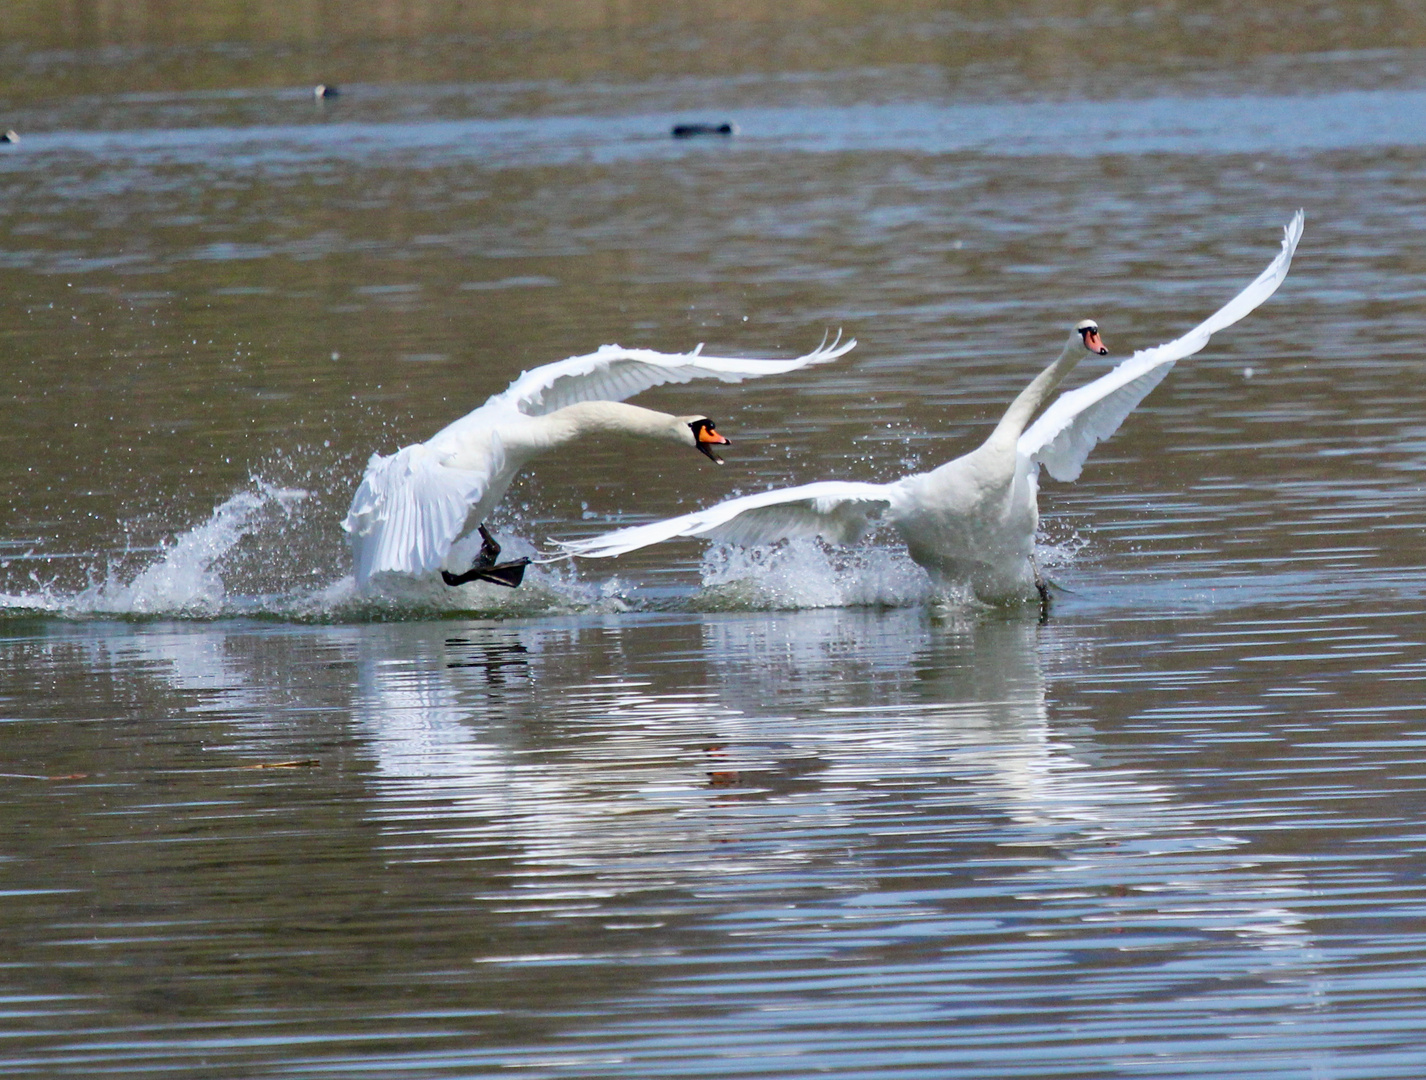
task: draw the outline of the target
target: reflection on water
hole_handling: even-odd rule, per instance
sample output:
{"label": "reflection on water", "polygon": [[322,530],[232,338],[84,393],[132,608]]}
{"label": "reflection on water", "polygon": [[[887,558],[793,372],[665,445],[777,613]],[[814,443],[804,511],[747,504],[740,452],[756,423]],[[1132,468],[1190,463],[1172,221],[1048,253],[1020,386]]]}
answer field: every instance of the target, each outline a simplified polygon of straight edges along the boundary
{"label": "reflection on water", "polygon": [[[897,610],[294,628],[227,624],[11,634],[4,664],[50,686],[83,674],[96,719],[43,711],[34,692],[9,726],[25,740],[8,795],[12,813],[45,808],[0,864],[15,1064],[115,1063],[106,1030],[144,1018],[122,1041],[126,1060],[180,1067],[199,1051],[239,1067],[283,1060],[296,1069],[368,1067],[403,1076],[521,1065],[556,1075],[608,1075],[611,1060],[637,1075],[727,1075],[765,1067],[793,1076],[830,1054],[847,1070],[874,1069],[917,1046],[929,1077],[953,1062],[978,1073],[1111,1074],[1169,1060],[1182,1072],[1288,1075],[1310,1060],[1355,1060],[1363,1074],[1402,1076],[1421,1063],[1412,1026],[1425,941],[1414,921],[1414,804],[1402,787],[1422,746],[1413,719],[1422,645],[1324,620],[1295,620],[1297,636],[1401,661],[1394,677],[1319,666],[1317,696],[1286,709],[1255,707],[1301,646],[1264,620],[1137,620],[1137,646],[1090,621],[1026,622]],[[1277,663],[1235,668],[1225,704],[1202,676],[1248,647]],[[1341,1039],[1360,1023],[1395,1032],[1374,1057],[1346,1052]],[[318,1048],[300,1034],[314,1023],[328,1032]],[[317,758],[318,767],[252,769]]]}
{"label": "reflection on water", "polygon": [[[1426,151],[1422,20],[1407,5],[1060,4],[646,6],[212,3],[200,9],[24,0],[5,9],[0,88],[21,142],[0,146],[0,494],[0,1074],[736,1076],[1412,1078],[1424,1075],[1421,774],[1426,635],[1420,308]],[[862,344],[837,366],[749,387],[664,387],[640,403],[715,416],[733,441],[725,468],[691,468],[602,441],[528,473],[493,526],[518,546],[679,513],[730,495],[833,476],[885,481],[972,447],[1080,316],[1097,317],[1116,355],[1174,338],[1245,279],[1298,205],[1309,225],[1290,280],[1272,303],[1172,373],[1071,485],[1045,484],[1040,553],[1057,588],[1049,620],[929,603],[923,574],[882,537],[856,552],[797,545],[754,553],[672,544],[597,567],[537,567],[517,595],[422,589],[356,602],[339,523],[367,456],[425,437],[531,367],[602,344],[795,356],[838,327]],[[671,140],[674,121],[738,120],[733,140]]]}

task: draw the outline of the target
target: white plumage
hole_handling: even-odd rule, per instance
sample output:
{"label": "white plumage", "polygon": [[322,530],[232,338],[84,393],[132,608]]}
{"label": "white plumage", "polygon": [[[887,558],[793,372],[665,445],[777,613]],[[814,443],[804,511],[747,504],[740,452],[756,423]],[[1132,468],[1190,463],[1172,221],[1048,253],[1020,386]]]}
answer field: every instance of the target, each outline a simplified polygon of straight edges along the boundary
{"label": "white plumage", "polygon": [[656,385],[712,379],[733,383],[752,378],[782,374],[839,358],[855,346],[855,340],[841,342],[840,335],[807,355],[785,360],[703,356],[700,349],[677,355],[607,344],[592,354],[570,358],[523,373],[507,389],[425,441],[387,455],[373,454],[343,524],[354,549],[354,576],[360,587],[377,573],[425,574],[440,569],[453,543],[497,506],[520,470],[538,454],[597,432],[611,432],[698,448],[699,438],[688,424],[705,418],[694,416],[678,417],[621,403],[624,399]]}
{"label": "white plumage", "polygon": [[1112,434],[1134,408],[1166,375],[1176,361],[1201,351],[1214,333],[1238,321],[1268,299],[1284,281],[1304,226],[1301,210],[1285,229],[1281,252],[1257,279],[1207,320],[1174,341],[1137,353],[1100,378],[1060,396],[1031,426],[1029,421],[1089,348],[1098,346],[1097,326],[1089,319],[1076,326],[1059,358],[1020,393],[982,446],[933,470],[885,484],[827,481],[735,498],[701,511],[559,545],[566,553],[587,557],[611,557],[674,537],[700,537],[747,545],[818,535],[837,543],[852,543],[872,525],[883,522],[898,530],[912,557],[943,584],[967,584],[984,600],[1026,597],[1039,582],[1031,557],[1038,523],[1037,491],[1039,467],[1064,482],[1077,478],[1092,447]]}

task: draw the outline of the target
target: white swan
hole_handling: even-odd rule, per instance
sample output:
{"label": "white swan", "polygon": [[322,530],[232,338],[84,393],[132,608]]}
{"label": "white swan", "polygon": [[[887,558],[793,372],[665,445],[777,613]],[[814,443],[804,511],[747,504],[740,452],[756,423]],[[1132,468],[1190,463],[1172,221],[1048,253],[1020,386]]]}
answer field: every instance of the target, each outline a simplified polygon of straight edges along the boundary
{"label": "white swan", "polygon": [[[354,577],[361,588],[377,573],[425,574],[440,568],[448,585],[479,578],[514,587],[520,582],[527,560],[497,564],[499,550],[482,521],[501,500],[518,473],[533,457],[596,433],[612,432],[696,448],[721,465],[710,447],[729,443],[704,415],[675,416],[622,403],[623,399],[657,385],[711,378],[729,382],[785,373],[838,358],[855,346],[855,339],[842,343],[839,337],[806,355],[786,360],[701,356],[701,345],[691,353],[671,354],[607,345],[592,354],[573,357],[525,372],[505,390],[427,440],[385,456],[373,453],[343,524],[355,551]],[[478,526],[484,544],[473,568],[455,575],[443,566],[453,544],[471,526]]]}
{"label": "white swan", "polygon": [[1030,596],[1034,586],[1044,603],[1047,593],[1033,562],[1033,544],[1038,524],[1037,485],[1041,465],[1057,480],[1076,480],[1092,447],[1110,435],[1178,360],[1200,351],[1215,332],[1238,321],[1269,298],[1284,280],[1304,226],[1301,210],[1286,228],[1281,252],[1254,282],[1202,324],[1172,342],[1139,352],[1093,382],[1062,395],[1029,427],[1030,419],[1088,349],[1105,354],[1093,320],[1079,322],[1058,359],[1021,391],[982,446],[936,469],[885,484],[844,481],[827,481],[730,499],[705,510],[559,545],[567,555],[610,558],[670,538],[699,536],[730,543],[759,544],[786,538],[820,536],[836,543],[853,543],[874,523],[883,522],[897,529],[913,558],[942,585],[967,584],[981,600],[1003,600]]}

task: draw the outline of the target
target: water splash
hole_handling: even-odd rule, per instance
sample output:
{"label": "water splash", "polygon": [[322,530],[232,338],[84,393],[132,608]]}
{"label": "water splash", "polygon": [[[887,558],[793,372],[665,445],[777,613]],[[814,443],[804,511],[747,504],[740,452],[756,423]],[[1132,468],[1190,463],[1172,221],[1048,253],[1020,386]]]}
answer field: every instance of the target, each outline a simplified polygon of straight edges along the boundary
{"label": "water splash", "polygon": [[[350,621],[379,621],[460,614],[500,619],[576,613],[615,613],[631,609],[622,584],[616,578],[599,585],[581,580],[570,563],[529,566],[519,588],[513,589],[477,580],[452,588],[433,575],[421,578],[383,573],[373,578],[364,591],[358,590],[351,574],[290,608],[289,615]],[[504,533],[501,538],[506,558],[535,553],[535,547],[523,538]]]}
{"label": "water splash", "polygon": [[[717,544],[706,552],[701,567],[703,589],[689,604],[696,610],[795,610],[837,607],[910,607],[931,604],[954,607],[985,608],[967,588],[938,583],[899,546],[835,547],[816,540],[798,540],[746,548]],[[1043,571],[1071,566],[1087,543],[1076,534],[1065,540],[1036,543],[1036,559]]]}
{"label": "water splash", "polygon": [[920,605],[937,598],[930,577],[901,549],[874,546],[854,549],[835,548],[814,540],[796,540],[782,544],[743,548],[717,544],[706,553],[702,566],[703,592],[696,598],[693,606],[707,610],[777,610],[856,606],[904,607]]}
{"label": "water splash", "polygon": [[[477,581],[452,589],[438,579],[379,574],[365,590],[357,590],[348,561],[331,542],[337,519],[319,493],[257,479],[216,506],[205,521],[174,536],[142,570],[125,579],[111,565],[76,592],[31,575],[32,589],[0,594],[0,616],[185,618],[258,617],[317,622],[360,622],[468,616],[503,619],[563,614],[615,613],[649,607],[712,611],[790,610],[845,607],[911,607],[929,604],[976,605],[968,596],[946,595],[898,544],[843,549],[810,539],[753,548],[714,545],[701,564],[701,586],[684,597],[649,596],[619,578],[584,579],[574,562],[531,565],[519,590]],[[1036,549],[1043,567],[1062,567],[1074,561],[1084,543],[1076,536],[1067,542],[1043,544]],[[508,558],[536,554],[536,547],[506,527],[501,536]]]}
{"label": "water splash", "polygon": [[[569,564],[531,567],[521,588],[513,590],[478,581],[452,589],[433,576],[425,580],[384,574],[365,592],[357,590],[346,560],[334,562],[328,541],[338,519],[304,488],[279,486],[256,478],[251,486],[225,499],[199,524],[174,536],[140,572],[126,579],[110,565],[75,592],[31,574],[32,589],[0,593],[0,614],[12,617],[41,614],[70,618],[97,616],[195,618],[254,616],[321,622],[372,621],[465,614],[501,618],[581,612],[614,612],[627,609],[623,586],[615,580],[599,585],[582,582]],[[512,556],[534,554],[536,548],[521,537],[506,535],[507,552]]]}
{"label": "water splash", "polygon": [[37,611],[75,615],[173,615],[208,618],[224,612],[227,589],[214,566],[252,530],[255,521],[269,513],[289,518],[307,496],[307,491],[258,482],[253,490],[239,491],[218,506],[205,522],[181,534],[160,550],[159,558],[126,583],[118,580],[111,569],[77,593],[65,594],[52,585],[37,581],[34,593],[0,594],[0,606],[15,611]]}

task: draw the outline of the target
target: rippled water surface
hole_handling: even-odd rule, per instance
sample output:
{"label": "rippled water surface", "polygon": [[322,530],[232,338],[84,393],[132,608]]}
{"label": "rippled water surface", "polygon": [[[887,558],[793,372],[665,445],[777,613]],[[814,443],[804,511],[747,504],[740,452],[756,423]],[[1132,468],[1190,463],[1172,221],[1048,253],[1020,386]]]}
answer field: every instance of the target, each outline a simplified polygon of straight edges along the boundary
{"label": "rippled water surface", "polygon": [[[796,5],[609,9],[545,0],[496,13],[425,4],[214,3],[157,23],[144,7],[19,2],[0,18],[0,126],[20,133],[0,154],[0,1076],[1125,1077],[1418,1078],[1426,1074],[1426,590],[1419,537],[1426,522],[1426,13],[1419,4]],[[481,586],[357,595],[339,523],[367,457],[426,437],[528,368],[605,344],[790,357],[840,329],[860,345],[836,364],[760,383],[659,388],[641,404],[711,414],[733,441],[725,468],[605,440],[542,462],[519,481],[492,524],[516,550],[695,508],[733,493],[828,478],[886,481],[972,447],[1083,316],[1098,319],[1112,356],[1082,363],[1079,381],[1200,321],[1264,267],[1298,206],[1307,232],[1281,292],[1167,377],[1071,484],[1042,484],[1040,555],[1055,588],[1050,613],[946,603],[888,533],[852,550],[804,544],[749,552],[678,542],[610,561],[536,567],[518,593]],[[733,139],[671,140],[673,123],[734,121]]]}

